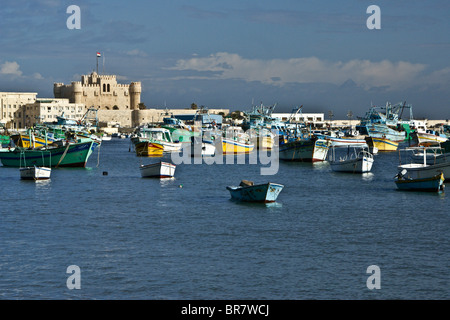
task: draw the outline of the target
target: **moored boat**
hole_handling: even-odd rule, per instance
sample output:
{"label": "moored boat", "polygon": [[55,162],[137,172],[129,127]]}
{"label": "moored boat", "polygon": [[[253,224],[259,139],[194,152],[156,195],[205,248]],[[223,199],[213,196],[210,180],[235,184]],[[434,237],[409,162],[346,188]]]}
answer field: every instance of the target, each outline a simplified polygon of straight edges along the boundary
{"label": "moored boat", "polygon": [[168,162],[161,161],[159,162],[145,165],[141,165],[140,168],[141,176],[144,178],[170,178],[174,177],[176,167],[177,166],[173,164]]}
{"label": "moored boat", "polygon": [[50,178],[51,172],[51,168],[47,167],[41,167],[33,166],[31,167],[24,167],[19,169],[20,171],[20,175],[21,179],[26,180],[45,180]]}
{"label": "moored boat", "polygon": [[382,152],[395,151],[397,150],[399,143],[395,141],[382,137],[381,138],[368,136],[370,137],[366,137],[366,141],[369,148],[369,149],[372,148]]}
{"label": "moored boat", "polygon": [[76,142],[70,142],[62,145],[48,146],[44,148],[34,149],[29,149],[17,147],[0,151],[0,159],[3,165],[7,167],[22,167],[22,159],[26,159],[26,166],[35,166],[42,167],[46,166],[55,167],[85,167],[88,160],[93,151],[94,140],[85,138],[84,139],[80,139]]}
{"label": "moored boat", "polygon": [[395,181],[396,185],[399,190],[420,191],[439,192],[444,191],[444,182],[445,178],[443,173],[438,174],[432,177],[426,178],[418,178],[414,179],[406,176],[407,170],[405,169],[397,175],[396,174]]}
{"label": "moored boat", "polygon": [[338,159],[335,152],[333,147],[329,162],[332,170],[336,172],[340,172],[361,173],[370,172],[373,165],[374,159],[372,154],[366,150],[361,150],[357,153],[355,147],[353,153],[348,152],[348,153]]}
{"label": "moored boat", "polygon": [[146,141],[144,140],[145,141],[140,141],[135,143],[134,145],[136,154],[138,156],[150,157],[155,156],[161,156],[163,155],[164,147],[163,145],[155,142]]}
{"label": "moored boat", "polygon": [[273,183],[268,183],[255,185],[252,181],[242,180],[239,186],[228,186],[226,187],[229,191],[232,199],[237,201],[252,202],[268,203],[276,201],[279,194],[284,187],[284,185]]}
{"label": "moored boat", "polygon": [[295,161],[314,162],[325,161],[326,159],[330,144],[331,144],[329,140],[319,138],[312,136],[313,137],[301,138],[293,139],[286,142],[280,138],[279,153],[279,159],[286,161]]}
{"label": "moored boat", "polygon": [[437,163],[430,164],[427,160],[429,154],[426,150],[440,149],[440,147],[411,147],[400,150],[401,151],[409,151],[420,152],[423,156],[423,160],[421,163],[417,163],[417,157],[412,157],[413,161],[410,163],[400,164],[398,167],[398,172],[403,172],[403,177],[410,179],[416,179],[431,178],[441,173],[445,174],[444,175],[444,179],[449,180],[450,174],[450,158],[445,158]]}

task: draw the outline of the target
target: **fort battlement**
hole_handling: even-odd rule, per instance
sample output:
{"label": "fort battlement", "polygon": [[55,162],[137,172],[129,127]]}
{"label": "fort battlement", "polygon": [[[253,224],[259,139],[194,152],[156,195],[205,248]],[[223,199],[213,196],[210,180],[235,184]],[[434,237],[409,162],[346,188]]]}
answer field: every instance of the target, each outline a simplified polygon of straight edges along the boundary
{"label": "fort battlement", "polygon": [[134,110],[139,108],[141,90],[141,82],[132,82],[129,84],[121,84],[117,83],[117,75],[100,75],[93,71],[90,75],[81,75],[81,81],[72,81],[70,85],[65,85],[62,83],[54,83],[54,94],[55,98],[66,98],[73,103],[82,103],[89,107],[95,107],[101,110],[109,110],[113,108],[116,110]]}

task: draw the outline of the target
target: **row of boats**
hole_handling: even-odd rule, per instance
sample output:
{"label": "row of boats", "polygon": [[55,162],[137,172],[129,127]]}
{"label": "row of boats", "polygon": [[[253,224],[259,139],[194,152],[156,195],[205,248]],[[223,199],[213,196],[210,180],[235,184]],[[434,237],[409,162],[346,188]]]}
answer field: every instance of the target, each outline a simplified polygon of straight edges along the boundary
{"label": "row of boats", "polygon": [[[209,156],[233,154],[249,154],[258,148],[277,153],[280,160],[313,162],[328,161],[333,171],[359,173],[370,172],[374,161],[374,153],[397,150],[399,143],[407,141],[409,145],[421,146],[417,149],[408,149],[415,152],[414,157],[416,160],[419,154],[425,154],[422,163],[415,163],[399,167],[399,172],[395,178],[398,189],[428,189],[429,180],[421,183],[420,179],[433,179],[440,181],[450,177],[448,155],[441,151],[448,147],[448,137],[441,134],[423,132],[411,123],[402,122],[398,116],[399,106],[386,106],[387,113],[370,110],[351,134],[330,130],[320,131],[314,130],[305,123],[281,122],[271,117],[270,110],[261,105],[246,114],[246,119],[242,126],[218,127],[215,123],[191,127],[174,118],[166,118],[163,125],[139,127],[129,138],[134,147],[137,156],[150,157],[158,157],[166,153],[189,151],[192,156]],[[101,137],[79,127],[68,128],[67,123],[60,126],[38,125],[24,133],[10,136],[15,146],[0,149],[0,160],[4,166],[27,168],[36,172],[38,168],[77,166],[84,167],[92,152],[102,144]],[[164,165],[160,162],[141,167],[142,177],[153,176],[166,177],[161,172],[162,168],[168,171],[167,177],[173,177],[175,169],[174,164]],[[234,188],[234,193],[250,186],[241,186]],[[344,147],[348,150],[345,155],[337,155]],[[301,112],[301,107],[296,109],[296,113]]]}

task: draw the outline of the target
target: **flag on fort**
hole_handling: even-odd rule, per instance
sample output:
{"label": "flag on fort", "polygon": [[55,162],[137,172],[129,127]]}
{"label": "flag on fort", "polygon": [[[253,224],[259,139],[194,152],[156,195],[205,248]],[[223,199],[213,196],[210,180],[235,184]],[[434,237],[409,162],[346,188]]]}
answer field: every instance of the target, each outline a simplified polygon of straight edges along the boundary
{"label": "flag on fort", "polygon": [[97,52],[97,57],[101,57],[101,53],[99,52]]}

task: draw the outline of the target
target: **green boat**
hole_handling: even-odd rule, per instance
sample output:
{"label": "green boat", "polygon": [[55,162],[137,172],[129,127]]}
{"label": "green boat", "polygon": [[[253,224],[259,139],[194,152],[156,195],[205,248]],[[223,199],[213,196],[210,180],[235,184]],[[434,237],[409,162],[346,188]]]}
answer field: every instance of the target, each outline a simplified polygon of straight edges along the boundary
{"label": "green boat", "polygon": [[64,144],[61,141],[61,144],[42,148],[30,149],[22,148],[18,147],[9,149],[4,149],[0,151],[0,159],[3,166],[8,167],[40,166],[53,167],[85,167],[87,162],[95,147],[95,141],[87,138],[79,139],[77,141]]}

